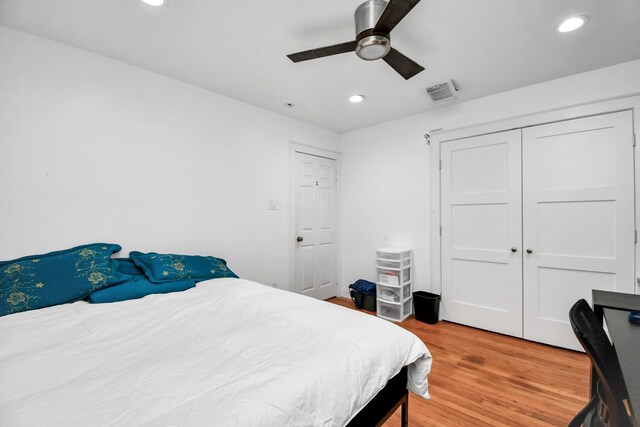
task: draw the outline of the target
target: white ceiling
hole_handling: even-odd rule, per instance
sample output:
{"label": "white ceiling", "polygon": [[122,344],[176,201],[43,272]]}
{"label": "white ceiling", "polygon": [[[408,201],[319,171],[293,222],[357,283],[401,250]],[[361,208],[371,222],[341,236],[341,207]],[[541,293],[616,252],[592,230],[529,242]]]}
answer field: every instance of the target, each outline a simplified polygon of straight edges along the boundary
{"label": "white ceiling", "polygon": [[[0,24],[65,43],[132,64],[274,111],[339,132],[347,131],[434,108],[424,89],[451,78],[460,89],[459,100],[468,100],[564,76],[640,58],[640,0],[422,0],[391,34],[393,46],[425,67],[425,71],[407,82],[382,61],[367,62],[347,54],[294,64],[285,55],[292,52],[348,41],[354,39],[353,12],[362,0],[218,0],[166,0],[165,6],[154,8],[136,0],[0,0]],[[553,29],[562,19],[575,14],[590,16],[589,24],[574,33],[559,34]],[[355,93],[364,94],[367,101],[357,105],[347,102],[348,96]],[[284,107],[286,102],[295,102],[295,108]]]}

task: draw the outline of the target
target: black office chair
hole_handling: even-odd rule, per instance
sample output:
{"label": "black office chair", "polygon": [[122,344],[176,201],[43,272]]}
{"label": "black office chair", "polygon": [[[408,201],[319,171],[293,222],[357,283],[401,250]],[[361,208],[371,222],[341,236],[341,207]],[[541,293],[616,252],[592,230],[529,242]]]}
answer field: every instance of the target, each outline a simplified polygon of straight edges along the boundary
{"label": "black office chair", "polygon": [[622,427],[631,426],[629,417],[623,403],[627,398],[627,394],[616,353],[604,330],[602,325],[589,305],[585,300],[581,299],[573,305],[569,314],[571,326],[577,338],[591,360],[594,369],[597,375],[597,394],[576,416],[569,425],[570,427],[587,426],[601,426]]}

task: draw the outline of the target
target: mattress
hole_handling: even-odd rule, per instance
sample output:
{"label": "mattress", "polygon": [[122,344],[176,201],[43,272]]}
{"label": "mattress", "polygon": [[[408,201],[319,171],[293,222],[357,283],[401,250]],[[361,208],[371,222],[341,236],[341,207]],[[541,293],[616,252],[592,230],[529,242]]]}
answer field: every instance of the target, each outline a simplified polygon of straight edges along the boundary
{"label": "mattress", "polygon": [[178,426],[214,425],[219,426],[340,426],[345,424],[372,399],[403,366],[408,366],[408,388],[415,393],[428,399],[427,378],[431,365],[431,355],[422,341],[408,331],[376,317],[246,280],[225,278],[206,281],[187,291],[109,304],[91,304],[79,302],[0,317],[0,425],[15,426]]}

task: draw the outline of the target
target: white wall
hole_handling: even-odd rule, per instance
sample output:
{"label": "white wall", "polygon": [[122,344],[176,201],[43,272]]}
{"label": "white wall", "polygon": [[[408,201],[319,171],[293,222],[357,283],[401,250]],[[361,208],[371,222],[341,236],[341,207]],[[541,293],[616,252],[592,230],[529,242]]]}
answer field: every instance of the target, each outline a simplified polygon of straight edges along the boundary
{"label": "white wall", "polygon": [[[413,247],[415,255],[415,288],[429,290],[429,149],[422,135],[435,128],[452,129],[602,100],[640,93],[640,61],[618,65],[435,110],[337,136],[331,132],[116,61],[0,26],[0,260],[96,241],[120,242],[126,254],[130,250],[204,253],[225,257],[241,276],[286,288],[289,280],[289,140],[342,152],[341,268],[343,289],[357,278],[375,279],[374,250],[389,245]],[[266,210],[267,199],[279,200],[280,210]]]}
{"label": "white wall", "polygon": [[375,249],[388,245],[413,247],[414,251],[415,290],[439,290],[439,286],[432,287],[430,281],[430,238],[429,227],[430,215],[429,148],[425,142],[424,134],[441,127],[445,131],[599,101],[640,94],[640,60],[613,66],[442,108],[341,135],[342,168],[342,283],[350,283],[359,278],[375,280]]}
{"label": "white wall", "polygon": [[[98,241],[121,243],[125,254],[131,250],[210,254],[228,259],[230,267],[243,277],[287,288],[289,275],[289,141],[335,150],[340,146],[336,134],[178,81],[90,53],[0,26],[0,260]],[[267,199],[278,200],[280,210],[267,211]]]}

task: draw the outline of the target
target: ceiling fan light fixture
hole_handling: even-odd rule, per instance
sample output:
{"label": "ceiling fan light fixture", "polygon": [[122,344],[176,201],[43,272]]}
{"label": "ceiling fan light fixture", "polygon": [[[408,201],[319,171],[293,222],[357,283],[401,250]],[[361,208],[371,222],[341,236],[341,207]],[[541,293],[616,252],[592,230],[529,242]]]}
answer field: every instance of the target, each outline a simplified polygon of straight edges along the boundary
{"label": "ceiling fan light fixture", "polygon": [[372,35],[359,40],[355,51],[358,57],[367,61],[371,61],[380,59],[387,55],[391,48],[390,41],[387,37],[376,35]]}

